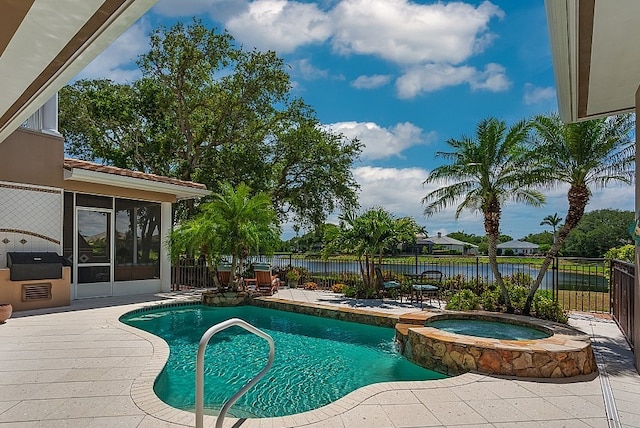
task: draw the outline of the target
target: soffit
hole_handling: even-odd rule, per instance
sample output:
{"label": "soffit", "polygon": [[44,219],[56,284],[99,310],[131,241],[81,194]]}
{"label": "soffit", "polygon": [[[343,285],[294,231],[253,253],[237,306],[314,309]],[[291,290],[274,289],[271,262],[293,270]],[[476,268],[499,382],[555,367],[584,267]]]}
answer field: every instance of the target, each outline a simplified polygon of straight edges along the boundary
{"label": "soffit", "polygon": [[0,143],[123,32],[154,4],[157,0],[0,0],[2,15],[0,19],[0,112]]}
{"label": "soffit", "polygon": [[635,110],[635,95],[640,82],[640,37],[640,0],[546,0],[546,5],[559,107],[562,118],[566,121],[573,121],[611,115]]}

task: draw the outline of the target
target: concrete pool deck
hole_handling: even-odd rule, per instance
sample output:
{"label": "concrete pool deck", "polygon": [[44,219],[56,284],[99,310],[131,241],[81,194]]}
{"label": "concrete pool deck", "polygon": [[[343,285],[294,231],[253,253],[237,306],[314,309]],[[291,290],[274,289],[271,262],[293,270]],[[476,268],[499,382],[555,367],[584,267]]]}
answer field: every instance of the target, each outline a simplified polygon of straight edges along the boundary
{"label": "concrete pool deck", "polygon": [[[16,313],[0,329],[0,427],[181,427],[194,425],[194,414],[174,409],[161,402],[152,391],[153,381],[163,365],[169,350],[163,341],[149,334],[120,323],[118,317],[131,310],[157,303],[198,299],[198,293],[169,293],[165,294],[74,301],[70,307]],[[384,383],[362,388],[331,404],[315,411],[279,418],[237,420],[229,417],[225,422],[226,427],[381,427],[640,427],[640,377],[633,367],[631,352],[615,323],[587,315],[573,314],[570,324],[592,336],[601,374],[570,380],[528,380],[469,374],[438,381]],[[326,292],[283,289],[274,297],[293,301],[377,311],[400,315],[421,310],[413,305],[386,300],[382,302],[349,299]],[[214,426],[214,417],[206,417],[204,426]]]}

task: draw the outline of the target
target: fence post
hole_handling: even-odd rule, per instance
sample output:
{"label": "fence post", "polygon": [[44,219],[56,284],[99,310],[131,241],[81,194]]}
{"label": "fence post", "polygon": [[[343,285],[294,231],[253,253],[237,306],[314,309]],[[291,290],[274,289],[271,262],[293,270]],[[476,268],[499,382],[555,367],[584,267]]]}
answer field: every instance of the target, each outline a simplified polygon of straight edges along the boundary
{"label": "fence post", "polygon": [[480,284],[479,273],[479,256],[476,256],[476,284]]}
{"label": "fence post", "polygon": [[612,314],[614,313],[613,307],[615,300],[615,290],[613,290],[615,285],[614,266],[614,260],[610,258],[609,263],[609,281],[608,285],[609,299],[609,313]]}
{"label": "fence post", "polygon": [[418,274],[418,251],[416,247],[415,258],[415,274]]}
{"label": "fence post", "polygon": [[557,279],[558,271],[558,258],[557,256],[553,258],[552,267],[552,291],[553,301],[558,302],[559,295],[558,284],[558,277]]}

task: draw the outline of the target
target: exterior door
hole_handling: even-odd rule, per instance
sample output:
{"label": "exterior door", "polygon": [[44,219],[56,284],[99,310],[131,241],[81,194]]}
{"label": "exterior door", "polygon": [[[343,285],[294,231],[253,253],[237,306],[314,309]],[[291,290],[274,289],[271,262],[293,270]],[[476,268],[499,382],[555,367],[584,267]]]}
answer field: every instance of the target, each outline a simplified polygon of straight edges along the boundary
{"label": "exterior door", "polygon": [[75,297],[79,299],[83,298],[113,296],[113,265],[112,224],[113,214],[111,209],[106,209],[82,207],[76,207],[76,226],[75,241],[74,274],[76,290]]}

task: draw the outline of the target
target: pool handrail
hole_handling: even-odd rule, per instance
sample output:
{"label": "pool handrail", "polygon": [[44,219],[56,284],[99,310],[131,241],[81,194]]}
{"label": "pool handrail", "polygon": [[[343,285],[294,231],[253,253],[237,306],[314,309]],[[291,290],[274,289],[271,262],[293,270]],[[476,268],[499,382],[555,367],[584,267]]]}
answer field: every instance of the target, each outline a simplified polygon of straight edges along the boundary
{"label": "pool handrail", "polygon": [[275,347],[274,342],[271,336],[245,321],[238,318],[232,318],[219,323],[209,328],[203,335],[200,340],[197,356],[196,377],[196,428],[203,428],[204,400],[204,356],[207,344],[213,335],[232,326],[238,326],[266,340],[269,344],[270,350],[267,364],[257,375],[230,398],[226,401],[221,410],[216,421],[216,428],[221,428],[228,409],[257,382],[266,374],[273,364],[275,353]]}

